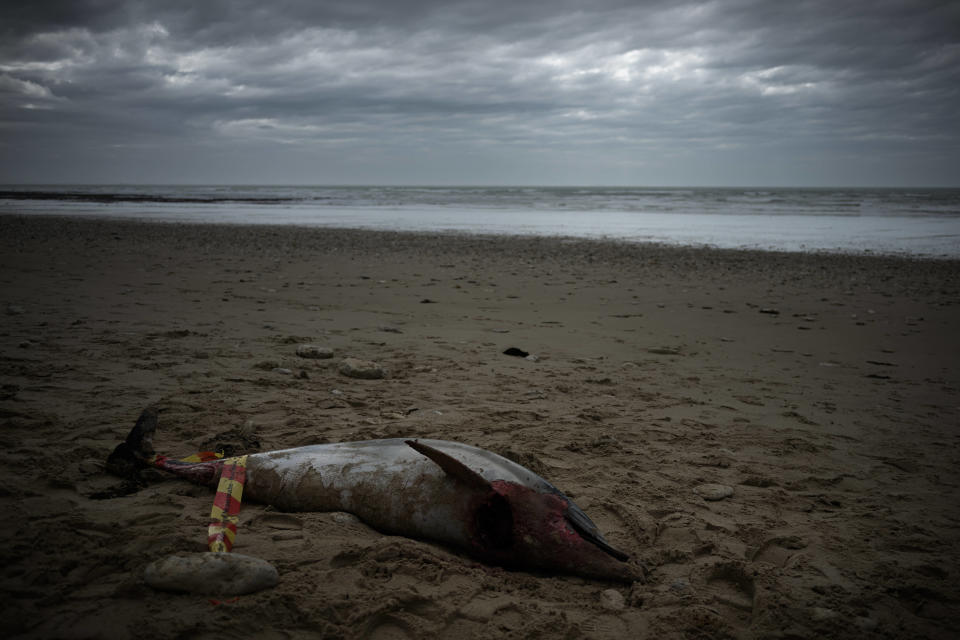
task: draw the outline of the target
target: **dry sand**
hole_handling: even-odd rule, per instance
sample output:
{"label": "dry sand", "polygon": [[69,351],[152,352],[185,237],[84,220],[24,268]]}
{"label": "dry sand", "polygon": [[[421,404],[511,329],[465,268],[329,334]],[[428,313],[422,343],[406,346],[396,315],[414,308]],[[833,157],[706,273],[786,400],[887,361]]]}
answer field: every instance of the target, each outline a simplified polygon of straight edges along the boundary
{"label": "dry sand", "polygon": [[[960,614],[959,437],[960,265],[954,262],[687,249],[550,239],[471,237],[282,228],[166,225],[6,216],[0,218],[2,394],[0,398],[2,541],[0,636],[38,638],[683,638],[952,637]],[[615,545],[628,551],[647,578],[630,586],[489,567],[439,545],[379,533],[343,513],[287,514],[245,503],[235,550],[274,562],[282,582],[273,590],[226,600],[155,592],[142,582],[145,564],[178,551],[203,551],[212,491],[148,470],[138,491],[104,472],[103,460],[149,403],[161,409],[157,450],[182,455],[223,444],[239,453],[354,439],[415,436],[460,440],[508,455],[541,473],[575,498]],[[335,368],[343,356],[377,361],[390,372],[384,380],[346,379]],[[305,360],[294,353],[306,341],[335,349],[334,360]],[[732,497],[707,502],[694,491],[707,482],[731,486]],[[514,346],[540,356],[535,362],[501,354]]]}

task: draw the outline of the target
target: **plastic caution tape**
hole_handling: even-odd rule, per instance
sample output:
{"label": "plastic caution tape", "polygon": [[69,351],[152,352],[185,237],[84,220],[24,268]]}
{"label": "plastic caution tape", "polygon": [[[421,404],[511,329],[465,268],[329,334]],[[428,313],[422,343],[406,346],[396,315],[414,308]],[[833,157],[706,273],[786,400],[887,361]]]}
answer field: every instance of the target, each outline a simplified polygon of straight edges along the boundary
{"label": "plastic caution tape", "polygon": [[180,462],[193,463],[214,461],[224,458],[224,453],[205,451],[193,454],[185,458],[179,460]]}
{"label": "plastic caution tape", "polygon": [[247,455],[224,460],[220,479],[211,513],[211,522],[208,528],[208,546],[211,552],[230,552],[237,534],[237,525],[246,473]]}
{"label": "plastic caution tape", "polygon": [[157,454],[146,459],[147,463],[160,468],[165,468],[165,465],[171,464],[175,465],[182,464],[191,464],[218,461],[224,457],[224,453],[205,451],[193,454],[184,458],[176,459],[172,459],[163,455]]}

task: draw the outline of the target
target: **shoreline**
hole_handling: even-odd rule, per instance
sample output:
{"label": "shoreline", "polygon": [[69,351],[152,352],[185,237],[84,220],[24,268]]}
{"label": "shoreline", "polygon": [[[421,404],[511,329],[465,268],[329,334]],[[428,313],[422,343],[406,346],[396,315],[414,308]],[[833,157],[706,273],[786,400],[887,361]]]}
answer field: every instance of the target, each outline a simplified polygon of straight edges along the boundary
{"label": "shoreline", "polygon": [[[109,220],[0,215],[0,376],[0,477],[5,571],[0,608],[9,637],[137,637],[147,619],[159,638],[283,629],[300,637],[561,636],[599,638],[659,637],[884,636],[950,638],[959,612],[960,508],[955,504],[960,384],[960,261],[682,247],[574,239]],[[245,453],[327,442],[409,436],[463,441],[516,459],[572,496],[615,547],[624,548],[647,578],[630,586],[485,566],[452,548],[380,533],[344,514],[286,513],[244,502],[235,551],[265,558],[280,570],[280,586],[227,603],[153,591],[142,582],[143,566],[168,553],[203,551],[212,491],[149,472],[134,492],[104,471],[103,461],[148,403],[160,408],[157,451],[178,456],[223,445]],[[345,356],[375,361],[389,372],[383,380],[354,380],[336,371]],[[333,360],[308,360],[294,353],[305,342],[333,348]],[[732,488],[732,497],[705,501],[697,488],[715,483]],[[502,354],[510,346],[538,355],[536,362]]]}
{"label": "shoreline", "polygon": [[252,223],[228,221],[218,222],[188,220],[142,219],[120,215],[33,213],[0,212],[0,219],[26,222],[30,220],[50,220],[69,225],[73,224],[134,225],[202,228],[211,233],[218,229],[237,229],[260,230],[269,233],[327,233],[364,234],[418,238],[445,239],[469,241],[474,240],[487,244],[512,241],[521,242],[556,243],[567,246],[579,244],[622,247],[621,254],[654,250],[671,251],[697,251],[749,255],[758,254],[766,256],[808,256],[812,258],[838,258],[892,260],[907,262],[935,262],[960,267],[960,257],[902,252],[886,252],[872,249],[856,250],[839,248],[799,250],[751,247],[725,247],[709,244],[687,244],[645,240],[634,240],[610,236],[590,237],[558,234],[552,235],[485,232],[456,229],[426,230],[409,230],[329,225],[311,225],[296,223]]}
{"label": "shoreline", "polygon": [[[792,205],[753,203],[737,206],[721,198],[683,201],[678,204],[654,199],[636,209],[589,198],[582,202],[547,199],[545,208],[531,205],[530,195],[500,202],[491,195],[487,201],[474,194],[465,199],[388,196],[375,189],[346,192],[344,196],[314,192],[310,195],[288,190],[237,193],[203,188],[196,192],[172,190],[169,194],[78,192],[79,201],[43,204],[48,201],[3,201],[0,215],[28,215],[199,224],[230,224],[371,230],[420,233],[459,233],[529,237],[564,237],[710,248],[866,255],[916,256],[925,259],[960,259],[960,245],[950,240],[960,237],[960,218],[949,215],[949,205],[931,202],[922,216],[903,203],[871,204],[827,201]],[[862,206],[872,207],[860,216]]]}

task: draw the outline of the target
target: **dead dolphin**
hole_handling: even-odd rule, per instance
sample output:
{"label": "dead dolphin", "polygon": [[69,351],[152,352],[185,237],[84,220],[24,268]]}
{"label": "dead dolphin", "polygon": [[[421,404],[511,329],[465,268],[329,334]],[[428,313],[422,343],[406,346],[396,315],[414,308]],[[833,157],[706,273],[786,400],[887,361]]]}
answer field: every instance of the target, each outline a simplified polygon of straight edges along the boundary
{"label": "dead dolphin", "polygon": [[[609,544],[586,514],[574,502],[546,480],[522,466],[492,452],[464,444],[440,440],[395,438],[308,446],[248,455],[244,498],[276,506],[287,511],[348,511],[381,532],[430,540],[461,548],[483,561],[503,566],[546,570],[604,579],[631,581],[639,578],[626,555]],[[108,458],[108,468],[119,473],[136,465],[150,464],[201,484],[216,485],[223,462],[184,463],[153,454],[152,438],[157,424],[156,412],[145,410],[126,440]]]}

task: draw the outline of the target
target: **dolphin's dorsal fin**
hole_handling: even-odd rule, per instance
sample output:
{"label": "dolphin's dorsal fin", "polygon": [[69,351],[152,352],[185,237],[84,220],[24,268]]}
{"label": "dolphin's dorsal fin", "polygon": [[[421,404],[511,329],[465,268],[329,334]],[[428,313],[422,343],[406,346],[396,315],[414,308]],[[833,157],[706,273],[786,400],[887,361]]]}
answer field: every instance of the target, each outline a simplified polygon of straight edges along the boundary
{"label": "dolphin's dorsal fin", "polygon": [[405,443],[437,464],[445,473],[469,487],[478,490],[492,490],[491,484],[481,475],[450,455],[415,440],[406,440]]}

